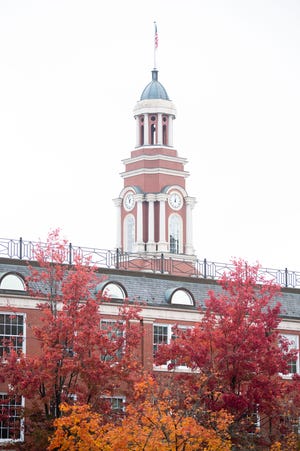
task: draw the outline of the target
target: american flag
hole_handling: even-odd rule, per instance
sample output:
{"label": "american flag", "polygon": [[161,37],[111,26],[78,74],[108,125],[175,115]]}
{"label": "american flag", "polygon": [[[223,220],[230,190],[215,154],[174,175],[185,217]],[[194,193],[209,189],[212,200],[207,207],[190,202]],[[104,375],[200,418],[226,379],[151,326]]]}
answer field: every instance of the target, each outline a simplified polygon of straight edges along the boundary
{"label": "american flag", "polygon": [[154,22],[155,28],[155,34],[154,39],[155,49],[159,48],[158,47],[158,35],[156,22]]}

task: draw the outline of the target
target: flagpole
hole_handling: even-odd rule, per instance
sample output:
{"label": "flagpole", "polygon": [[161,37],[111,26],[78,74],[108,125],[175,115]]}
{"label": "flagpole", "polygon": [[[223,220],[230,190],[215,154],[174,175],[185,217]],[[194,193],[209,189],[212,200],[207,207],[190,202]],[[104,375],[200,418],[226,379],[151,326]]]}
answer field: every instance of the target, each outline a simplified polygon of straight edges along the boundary
{"label": "flagpole", "polygon": [[158,38],[157,25],[155,21],[154,22],[154,69],[157,69],[156,64],[157,49],[158,45]]}

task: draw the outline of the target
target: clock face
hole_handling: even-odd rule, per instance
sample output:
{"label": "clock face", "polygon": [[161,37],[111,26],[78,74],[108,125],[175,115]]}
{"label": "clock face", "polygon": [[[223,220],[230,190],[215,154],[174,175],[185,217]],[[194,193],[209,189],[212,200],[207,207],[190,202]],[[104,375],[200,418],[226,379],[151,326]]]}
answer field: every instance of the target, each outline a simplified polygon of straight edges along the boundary
{"label": "clock face", "polygon": [[133,193],[129,192],[130,193],[127,193],[124,199],[124,206],[127,211],[129,211],[133,209],[135,204],[134,197]]}
{"label": "clock face", "polygon": [[183,199],[181,195],[177,192],[172,192],[169,197],[169,204],[171,208],[177,210],[181,209],[181,208],[183,204]]}

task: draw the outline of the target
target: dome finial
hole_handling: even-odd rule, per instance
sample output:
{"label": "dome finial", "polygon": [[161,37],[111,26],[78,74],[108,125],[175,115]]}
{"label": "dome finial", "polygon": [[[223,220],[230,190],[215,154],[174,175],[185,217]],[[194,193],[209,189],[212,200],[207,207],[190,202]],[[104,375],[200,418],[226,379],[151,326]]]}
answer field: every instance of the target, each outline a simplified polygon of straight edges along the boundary
{"label": "dome finial", "polygon": [[152,71],[152,81],[158,81],[158,71],[155,67]]}

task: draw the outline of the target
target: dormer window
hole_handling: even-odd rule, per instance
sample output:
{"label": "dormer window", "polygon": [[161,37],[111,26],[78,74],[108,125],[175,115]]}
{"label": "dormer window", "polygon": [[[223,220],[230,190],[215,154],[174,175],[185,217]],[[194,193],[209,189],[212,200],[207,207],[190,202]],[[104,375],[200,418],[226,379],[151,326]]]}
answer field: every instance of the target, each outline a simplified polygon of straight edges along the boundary
{"label": "dormer window", "polygon": [[166,300],[168,303],[177,305],[194,306],[195,302],[193,296],[187,289],[183,288],[177,288],[175,289],[171,289],[166,291],[165,296]]}
{"label": "dormer window", "polygon": [[106,282],[97,287],[102,291],[102,297],[114,300],[123,300],[127,297],[127,293],[124,287],[120,284],[116,282]]}
{"label": "dormer window", "polygon": [[26,291],[26,285],[24,280],[23,277],[18,274],[14,273],[5,273],[0,279],[0,289],[5,290],[22,291]]}

